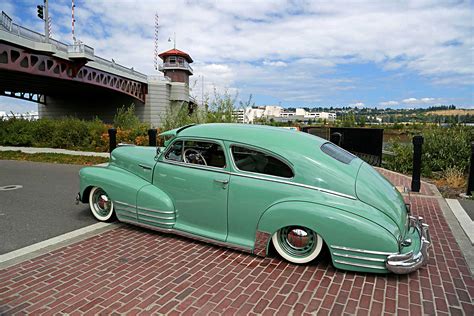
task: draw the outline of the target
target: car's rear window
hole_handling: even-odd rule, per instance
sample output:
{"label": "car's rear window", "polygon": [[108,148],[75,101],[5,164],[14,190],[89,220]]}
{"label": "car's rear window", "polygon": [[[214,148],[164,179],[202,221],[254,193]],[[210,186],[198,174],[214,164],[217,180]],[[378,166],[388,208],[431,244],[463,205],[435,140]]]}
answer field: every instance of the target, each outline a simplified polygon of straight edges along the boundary
{"label": "car's rear window", "polygon": [[328,142],[321,146],[321,150],[328,155],[337,160],[343,163],[348,164],[354,159],[357,157],[354,155],[339,147],[332,143]]}
{"label": "car's rear window", "polygon": [[232,145],[231,150],[236,167],[240,170],[249,172],[265,174],[273,176],[288,178],[292,178],[294,175],[291,168],[283,162],[276,158],[263,152],[249,148]]}

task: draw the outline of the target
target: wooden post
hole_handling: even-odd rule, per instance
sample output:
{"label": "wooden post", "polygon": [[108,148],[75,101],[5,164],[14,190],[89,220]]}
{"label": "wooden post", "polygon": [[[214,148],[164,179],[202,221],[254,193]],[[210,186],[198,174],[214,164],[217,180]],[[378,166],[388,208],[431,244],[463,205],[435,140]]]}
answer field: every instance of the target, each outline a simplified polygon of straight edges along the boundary
{"label": "wooden post", "polygon": [[413,169],[412,174],[411,191],[415,192],[419,192],[421,187],[421,180],[420,182],[421,174],[421,166],[422,160],[421,162],[422,152],[422,145],[424,141],[423,137],[419,135],[415,136],[414,136],[412,140],[413,144]]}
{"label": "wooden post", "polygon": [[111,128],[108,130],[109,138],[109,152],[111,153],[116,147],[116,136],[117,130],[113,128]]}

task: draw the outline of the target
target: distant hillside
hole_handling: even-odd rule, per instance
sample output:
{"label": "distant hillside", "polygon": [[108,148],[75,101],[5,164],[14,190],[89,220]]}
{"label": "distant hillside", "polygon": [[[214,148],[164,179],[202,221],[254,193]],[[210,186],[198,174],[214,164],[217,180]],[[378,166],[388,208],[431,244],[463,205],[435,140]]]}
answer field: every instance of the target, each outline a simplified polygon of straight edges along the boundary
{"label": "distant hillside", "polygon": [[474,109],[456,109],[452,110],[445,110],[431,111],[425,113],[428,115],[436,115],[449,116],[468,115],[474,115]]}

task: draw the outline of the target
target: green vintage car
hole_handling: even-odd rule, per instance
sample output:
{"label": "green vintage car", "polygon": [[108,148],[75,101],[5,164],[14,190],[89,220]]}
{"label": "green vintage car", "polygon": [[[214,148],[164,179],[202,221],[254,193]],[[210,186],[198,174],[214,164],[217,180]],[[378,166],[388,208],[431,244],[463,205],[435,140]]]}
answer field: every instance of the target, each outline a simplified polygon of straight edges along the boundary
{"label": "green vintage car", "polygon": [[263,256],[267,255],[271,244],[284,259],[297,264],[307,263],[318,257],[324,244],[328,247],[334,267],[349,270],[384,273],[410,273],[427,263],[430,240],[428,228],[421,217],[413,217],[396,188],[370,166],[355,156],[330,142],[306,133],[271,127],[237,124],[203,124],[183,127],[160,134],[168,139],[165,148],[130,146],[119,147],[112,152],[110,163],[104,167],[86,167],[80,170],[80,191],[76,200],[89,204],[93,214],[99,221],[107,221],[114,215],[121,221],[160,231],[181,235]]}

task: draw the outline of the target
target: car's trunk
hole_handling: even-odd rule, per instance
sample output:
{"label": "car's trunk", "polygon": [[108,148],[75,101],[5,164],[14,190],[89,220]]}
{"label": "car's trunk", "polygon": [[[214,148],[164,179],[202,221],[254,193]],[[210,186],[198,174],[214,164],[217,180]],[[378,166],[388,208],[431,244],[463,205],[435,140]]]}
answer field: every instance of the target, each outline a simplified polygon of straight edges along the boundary
{"label": "car's trunk", "polygon": [[385,214],[393,220],[399,228],[401,232],[405,231],[406,217],[406,207],[403,198],[396,188],[373,168],[364,162],[360,167],[356,182],[356,195],[361,201],[370,205],[376,208]]}

